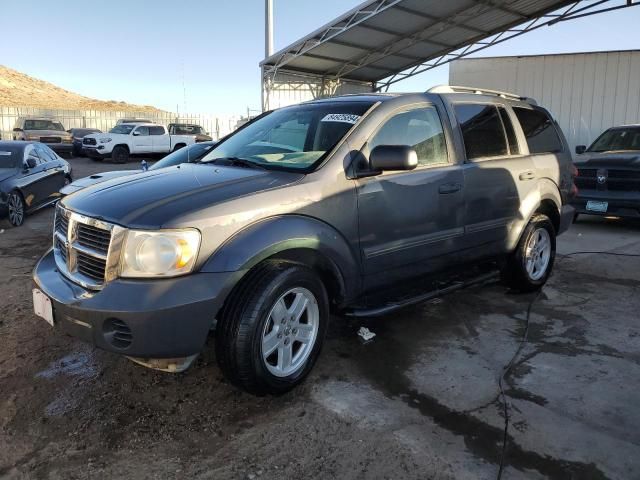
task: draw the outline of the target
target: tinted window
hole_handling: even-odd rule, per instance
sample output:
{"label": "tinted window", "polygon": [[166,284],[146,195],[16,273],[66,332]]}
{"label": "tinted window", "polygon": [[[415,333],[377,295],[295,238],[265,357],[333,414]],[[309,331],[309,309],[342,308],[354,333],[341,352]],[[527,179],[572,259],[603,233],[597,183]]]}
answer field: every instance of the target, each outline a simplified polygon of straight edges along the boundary
{"label": "tinted window", "polygon": [[49,120],[25,120],[24,125],[24,130],[50,130],[65,131],[61,123]]}
{"label": "tinted window", "polygon": [[618,150],[622,151],[627,150],[640,150],[640,128],[636,127],[625,127],[623,128],[616,128],[607,130],[592,144],[588,150],[594,152],[614,151]]}
{"label": "tinted window", "polygon": [[519,154],[519,148],[514,129],[512,122],[506,110],[502,107],[498,107],[500,114],[507,136],[508,143],[510,154],[513,155]]}
{"label": "tinted window", "polygon": [[42,160],[44,162],[57,161],[57,157],[53,151],[47,147],[43,145],[36,145],[35,147],[37,150],[38,155]]}
{"label": "tinted window", "polygon": [[173,126],[173,130],[174,134],[181,135],[195,135],[204,133],[202,128],[197,125],[184,125],[178,124]]}
{"label": "tinted window", "polygon": [[492,105],[472,104],[457,104],[453,106],[462,131],[466,154],[468,159],[475,159],[487,157],[503,156],[508,154],[508,149],[504,130],[496,107]]}
{"label": "tinted window", "polygon": [[11,168],[15,168],[20,165],[21,159],[21,148],[7,145],[0,145],[0,169]]}
{"label": "tinted window", "polygon": [[[165,132],[164,128],[160,126],[153,126],[148,128],[150,136],[151,135],[163,135]],[[145,127],[140,127],[143,128],[147,128]]]}
{"label": "tinted window", "polygon": [[40,158],[37,151],[35,146],[34,145],[31,149],[27,149],[26,152],[26,157],[24,158],[31,158],[35,160],[36,164],[40,164],[44,163],[43,159]]}
{"label": "tinted window", "polygon": [[369,149],[373,150],[376,146],[385,145],[407,145],[413,147],[417,153],[419,165],[427,165],[447,163],[448,159],[443,129],[437,112],[434,107],[424,107],[396,114],[388,120],[384,124],[372,138],[369,142]]}
{"label": "tinted window", "polygon": [[137,134],[141,136],[148,136],[149,134],[149,127],[143,126],[145,127],[138,127],[136,130]]}
{"label": "tinted window", "polygon": [[540,110],[518,107],[514,107],[513,109],[521,125],[528,143],[529,150],[531,154],[542,153],[550,153],[562,151],[562,145],[552,121],[546,113]]}

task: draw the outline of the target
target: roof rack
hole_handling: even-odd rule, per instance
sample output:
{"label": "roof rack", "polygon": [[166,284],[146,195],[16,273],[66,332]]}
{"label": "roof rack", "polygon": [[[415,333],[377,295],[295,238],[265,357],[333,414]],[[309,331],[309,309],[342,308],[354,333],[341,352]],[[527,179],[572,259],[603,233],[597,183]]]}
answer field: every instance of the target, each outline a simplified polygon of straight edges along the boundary
{"label": "roof rack", "polygon": [[441,94],[448,93],[468,93],[482,95],[492,95],[507,99],[514,100],[523,101],[533,105],[537,105],[537,102],[533,98],[521,96],[513,93],[481,88],[461,86],[440,85],[430,88],[427,93]]}

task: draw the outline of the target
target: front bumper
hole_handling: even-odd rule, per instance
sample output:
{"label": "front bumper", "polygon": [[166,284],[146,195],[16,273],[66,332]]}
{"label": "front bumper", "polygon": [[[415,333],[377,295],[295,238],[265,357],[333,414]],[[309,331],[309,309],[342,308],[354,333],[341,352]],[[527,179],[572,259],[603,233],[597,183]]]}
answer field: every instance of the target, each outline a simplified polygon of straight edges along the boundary
{"label": "front bumper", "polygon": [[71,143],[62,143],[58,144],[52,143],[43,143],[47,146],[53,150],[57,153],[71,153],[73,149],[73,144]]}
{"label": "front bumper", "polygon": [[[583,214],[620,217],[627,218],[640,218],[640,193],[631,191],[630,192],[608,191],[581,191],[579,195],[572,200],[571,204],[575,209],[577,214]],[[597,212],[585,209],[589,200],[608,203],[608,207],[606,212]]]}
{"label": "front bumper", "polygon": [[97,158],[102,159],[107,158],[111,155],[111,151],[106,152],[103,145],[97,146],[93,146],[83,145],[83,150],[86,155],[92,158]]}
{"label": "front bumper", "polygon": [[235,273],[198,273],[170,279],[138,280],[117,279],[105,285],[101,291],[87,290],[72,282],[59,273],[54,258],[53,251],[49,251],[36,265],[33,276],[36,286],[52,300],[55,327],[89,342],[102,349],[128,356],[143,358],[172,358],[187,357],[199,353],[204,345],[215,318],[233,284]]}

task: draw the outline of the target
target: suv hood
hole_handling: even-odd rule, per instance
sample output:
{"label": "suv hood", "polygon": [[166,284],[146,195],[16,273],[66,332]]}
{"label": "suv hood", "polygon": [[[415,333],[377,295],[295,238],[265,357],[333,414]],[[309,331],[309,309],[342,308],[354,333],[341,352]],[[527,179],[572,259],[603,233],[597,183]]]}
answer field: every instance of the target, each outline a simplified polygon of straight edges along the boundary
{"label": "suv hood", "polygon": [[640,168],[640,152],[610,151],[612,152],[587,152],[581,155],[577,155],[574,164],[579,168],[599,167],[604,168],[624,167],[633,168]]}
{"label": "suv hood", "polygon": [[132,228],[155,229],[165,226],[174,226],[179,223],[181,217],[216,204],[269,189],[278,188],[295,182],[303,178],[302,174],[235,167],[193,164],[183,164],[176,166],[112,179],[88,187],[62,200],[62,206],[82,214]]}

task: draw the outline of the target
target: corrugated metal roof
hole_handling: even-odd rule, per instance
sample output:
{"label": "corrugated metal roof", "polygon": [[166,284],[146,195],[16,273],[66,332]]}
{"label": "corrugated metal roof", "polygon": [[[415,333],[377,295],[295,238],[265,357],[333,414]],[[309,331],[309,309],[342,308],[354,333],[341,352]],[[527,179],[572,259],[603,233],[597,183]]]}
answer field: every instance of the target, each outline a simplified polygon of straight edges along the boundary
{"label": "corrugated metal roof", "polygon": [[414,66],[493,36],[515,26],[529,22],[576,1],[534,0],[369,0],[312,33],[264,60],[261,64],[267,71],[277,69],[329,77],[371,82],[379,81]]}

